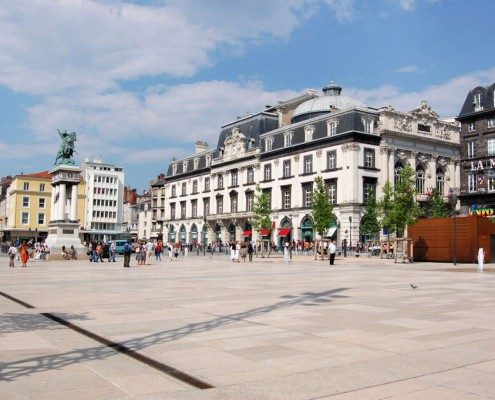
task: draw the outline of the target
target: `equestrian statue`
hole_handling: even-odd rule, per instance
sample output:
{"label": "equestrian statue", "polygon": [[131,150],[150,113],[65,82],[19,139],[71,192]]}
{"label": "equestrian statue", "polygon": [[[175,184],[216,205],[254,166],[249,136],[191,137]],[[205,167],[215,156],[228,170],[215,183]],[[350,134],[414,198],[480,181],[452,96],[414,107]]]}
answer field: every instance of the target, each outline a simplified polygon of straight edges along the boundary
{"label": "equestrian statue", "polygon": [[67,130],[63,131],[57,130],[59,134],[62,139],[62,143],[57,153],[56,159],[54,165],[75,165],[73,158],[74,153],[78,153],[74,150],[76,139],[76,133],[72,132],[68,133]]}

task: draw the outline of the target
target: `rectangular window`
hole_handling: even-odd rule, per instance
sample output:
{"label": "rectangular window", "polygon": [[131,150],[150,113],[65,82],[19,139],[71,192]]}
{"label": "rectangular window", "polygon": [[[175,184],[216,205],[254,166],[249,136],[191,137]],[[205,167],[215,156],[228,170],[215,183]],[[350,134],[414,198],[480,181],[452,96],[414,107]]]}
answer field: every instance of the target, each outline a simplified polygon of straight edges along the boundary
{"label": "rectangular window", "polygon": [[474,132],[475,130],[475,123],[468,123],[467,129],[468,127],[468,132]]}
{"label": "rectangular window", "polygon": [[308,156],[304,156],[304,173],[308,174],[313,172],[312,163],[312,159],[313,161],[312,155],[306,155]]}
{"label": "rectangular window", "polygon": [[230,212],[232,213],[236,213],[238,210],[238,196],[236,195],[231,195],[230,198],[231,208]]}
{"label": "rectangular window", "polygon": [[184,182],[183,181],[182,186],[181,194],[184,196],[186,195],[187,189],[186,182]]}
{"label": "rectangular window", "polygon": [[264,180],[267,181],[271,180],[271,164],[265,164],[264,167]]}
{"label": "rectangular window", "polygon": [[291,207],[291,188],[289,187],[283,187],[282,190],[282,208],[285,209],[290,209]]}
{"label": "rectangular window", "polygon": [[488,172],[487,183],[487,188],[488,192],[494,192],[495,190],[495,173],[494,171],[490,171]]}
{"label": "rectangular window", "polygon": [[312,196],[313,190],[312,185],[304,185],[303,188],[303,207],[309,208],[312,207]]}
{"label": "rectangular window", "polygon": [[223,175],[221,174],[220,173],[217,177],[217,189],[223,189]]}
{"label": "rectangular window", "polygon": [[254,183],[254,169],[252,167],[248,167],[250,168],[247,168],[247,183],[249,184]]}
{"label": "rectangular window", "polygon": [[185,219],[186,217],[186,204],[185,202],[181,202],[180,204],[181,210],[181,219]]}
{"label": "rectangular window", "polygon": [[231,174],[231,186],[238,186],[238,172],[236,171],[232,171]]}
{"label": "rectangular window", "polygon": [[467,146],[468,158],[475,158],[477,154],[477,142],[475,141],[469,141],[468,143],[467,141]]}
{"label": "rectangular window", "polygon": [[481,102],[481,95],[480,93],[476,93],[474,96],[474,103],[475,111],[481,110],[482,109]]}
{"label": "rectangular window", "polygon": [[490,128],[494,128],[495,126],[495,118],[491,118],[487,120],[487,127]]}
{"label": "rectangular window", "polygon": [[327,136],[332,136],[336,135],[337,131],[337,126],[338,122],[336,121],[331,121],[327,123]]}
{"label": "rectangular window", "polygon": [[495,155],[495,138],[488,138],[487,141],[487,154],[488,156],[492,156]]}
{"label": "rectangular window", "polygon": [[271,151],[272,149],[273,140],[275,139],[272,138],[269,138],[265,139],[265,151]]}
{"label": "rectangular window", "polygon": [[194,219],[195,218],[197,217],[197,200],[192,200],[191,203],[191,215]]}
{"label": "rectangular window", "polygon": [[372,149],[365,149],[364,152],[364,166],[370,168],[374,168],[375,164],[375,151]]}
{"label": "rectangular window", "polygon": [[39,208],[45,208],[45,203],[46,201],[45,200],[47,199],[43,198],[39,198]]}
{"label": "rectangular window", "polygon": [[204,200],[203,198],[203,215],[206,216],[210,215],[210,202],[209,198],[205,198]]}
{"label": "rectangular window", "polygon": [[220,196],[218,197],[217,198],[217,214],[222,214],[223,212],[223,198],[224,197]]}
{"label": "rectangular window", "polygon": [[38,213],[38,225],[45,225],[45,214],[43,213]]}
{"label": "rectangular window", "polygon": [[170,206],[170,218],[171,220],[175,220],[175,215],[176,207],[175,203],[172,203]]}
{"label": "rectangular window", "polygon": [[373,133],[373,129],[374,121],[371,119],[364,119],[364,132],[367,133]]}
{"label": "rectangular window", "polygon": [[192,193],[194,194],[198,193],[198,182],[197,180],[193,180],[192,185]]}
{"label": "rectangular window", "polygon": [[44,183],[40,183],[40,187],[39,191],[42,192],[46,191],[45,190],[45,185]]}
{"label": "rectangular window", "polygon": [[291,146],[292,136],[292,134],[290,133],[288,133],[284,135],[284,146],[286,147]]}
{"label": "rectangular window", "polygon": [[246,211],[252,211],[253,207],[253,204],[254,196],[252,192],[248,192],[250,193],[246,193]]}
{"label": "rectangular window", "polygon": [[327,190],[329,198],[330,203],[333,204],[337,204],[337,182],[336,180],[332,180],[327,183]]}
{"label": "rectangular window", "polygon": [[29,207],[29,197],[23,197],[22,200],[22,206],[25,207]]}
{"label": "rectangular window", "polygon": [[22,224],[26,225],[29,224],[29,212],[22,212],[21,218]]}
{"label": "rectangular window", "polygon": [[472,173],[468,174],[468,191],[471,192],[476,192],[477,190],[477,180],[476,173]]}
{"label": "rectangular window", "polygon": [[284,160],[283,163],[283,177],[290,177],[291,175],[291,161],[289,160]]}
{"label": "rectangular window", "polygon": [[205,177],[204,184],[204,191],[210,191],[210,179],[209,177]]}
{"label": "rectangular window", "polygon": [[29,189],[29,182],[24,182],[23,185],[23,189],[24,191],[28,191]]}
{"label": "rectangular window", "polygon": [[367,181],[365,180],[363,183],[363,203],[366,203],[371,195],[374,197],[375,197],[375,182]]}
{"label": "rectangular window", "polygon": [[336,151],[328,151],[327,154],[327,169],[332,170],[330,169],[335,169],[337,168],[336,157]]}
{"label": "rectangular window", "polygon": [[176,184],[172,185],[171,192],[171,197],[176,197],[176,185],[174,185]]}

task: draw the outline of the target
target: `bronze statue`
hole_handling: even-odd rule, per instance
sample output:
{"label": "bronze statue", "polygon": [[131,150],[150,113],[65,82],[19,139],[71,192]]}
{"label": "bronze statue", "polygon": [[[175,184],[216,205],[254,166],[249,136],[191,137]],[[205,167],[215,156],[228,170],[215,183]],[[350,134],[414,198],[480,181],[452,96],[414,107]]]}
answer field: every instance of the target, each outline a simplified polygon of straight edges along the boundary
{"label": "bronze statue", "polygon": [[70,165],[76,164],[72,158],[75,151],[76,155],[78,153],[74,150],[76,138],[76,133],[74,132],[68,133],[67,130],[61,132],[58,128],[57,130],[63,141],[58,151],[56,156],[55,165],[59,165],[63,164]]}

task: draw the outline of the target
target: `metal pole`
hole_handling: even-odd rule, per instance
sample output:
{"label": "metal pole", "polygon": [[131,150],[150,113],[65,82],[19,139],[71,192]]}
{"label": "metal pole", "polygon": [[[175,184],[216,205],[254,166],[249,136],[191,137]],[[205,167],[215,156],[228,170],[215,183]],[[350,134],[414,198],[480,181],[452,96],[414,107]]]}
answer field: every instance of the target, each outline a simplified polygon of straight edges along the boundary
{"label": "metal pole", "polygon": [[453,246],[454,257],[453,258],[453,265],[455,266],[457,265],[456,258],[456,210],[454,210],[454,214],[453,221],[454,228],[453,241],[454,241]]}

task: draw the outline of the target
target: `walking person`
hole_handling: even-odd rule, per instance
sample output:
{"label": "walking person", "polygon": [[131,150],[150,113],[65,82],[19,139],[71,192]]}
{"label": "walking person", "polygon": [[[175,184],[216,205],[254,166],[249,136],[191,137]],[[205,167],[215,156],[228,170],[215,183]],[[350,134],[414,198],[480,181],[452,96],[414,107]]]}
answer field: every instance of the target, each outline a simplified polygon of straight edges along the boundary
{"label": "walking person", "polygon": [[336,245],[334,240],[332,240],[329,245],[330,261],[330,265],[334,265],[334,263],[336,252]]}
{"label": "walking person", "polygon": [[9,257],[10,261],[9,262],[9,267],[10,267],[14,268],[15,266],[14,262],[17,254],[17,249],[12,243],[7,253]]}
{"label": "walking person", "polygon": [[108,261],[109,263],[112,259],[113,262],[116,262],[115,258],[116,252],[116,245],[115,240],[111,242],[109,246],[109,256]]}
{"label": "walking person", "polygon": [[158,241],[155,247],[155,255],[156,261],[161,261],[162,246],[162,242],[160,241]]}
{"label": "walking person", "polygon": [[247,250],[249,259],[249,262],[253,262],[252,261],[254,250],[254,248],[252,243],[251,240],[248,244]]}
{"label": "walking person", "polygon": [[[146,263],[147,265],[151,265],[152,263],[152,257],[154,250],[155,246],[154,245],[151,241],[151,238],[146,244],[145,249],[146,247]],[[144,266],[144,263],[143,264]]]}
{"label": "walking person", "polygon": [[290,253],[289,250],[289,243],[287,242],[285,242],[284,249],[284,262],[287,263],[289,262]]}
{"label": "walking person", "polygon": [[22,267],[27,267],[27,263],[29,259],[29,251],[27,242],[24,240],[21,245],[20,250],[20,258],[22,263]]}
{"label": "walking person", "polygon": [[130,240],[128,240],[123,249],[124,257],[124,267],[130,267],[130,260],[132,249],[132,247],[130,243]]}
{"label": "walking person", "polygon": [[233,261],[231,262],[235,262],[235,253],[236,247],[234,242],[233,241],[230,245],[230,259]]}
{"label": "walking person", "polygon": [[235,247],[235,260],[238,264],[240,262],[240,258],[239,260],[240,254],[240,247],[241,247],[239,242],[236,242]]}

